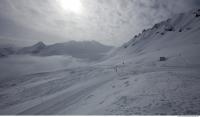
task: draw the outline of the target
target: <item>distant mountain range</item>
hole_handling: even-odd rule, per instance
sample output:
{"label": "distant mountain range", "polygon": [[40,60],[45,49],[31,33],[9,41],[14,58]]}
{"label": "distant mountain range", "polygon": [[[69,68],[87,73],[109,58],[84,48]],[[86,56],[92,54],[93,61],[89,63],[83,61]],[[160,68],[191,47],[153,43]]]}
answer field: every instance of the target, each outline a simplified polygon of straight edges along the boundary
{"label": "distant mountain range", "polygon": [[70,42],[62,43],[58,43],[51,45],[46,45],[42,42],[38,42],[38,43],[32,46],[26,47],[21,48],[16,50],[10,47],[4,47],[0,48],[0,57],[5,57],[9,55],[15,54],[18,55],[24,55],[28,54],[31,55],[44,56],[63,55],[71,56],[77,58],[85,59],[94,60],[98,59],[105,55],[105,53],[106,53],[112,49],[114,47],[110,46],[104,45],[96,41],[68,41]]}

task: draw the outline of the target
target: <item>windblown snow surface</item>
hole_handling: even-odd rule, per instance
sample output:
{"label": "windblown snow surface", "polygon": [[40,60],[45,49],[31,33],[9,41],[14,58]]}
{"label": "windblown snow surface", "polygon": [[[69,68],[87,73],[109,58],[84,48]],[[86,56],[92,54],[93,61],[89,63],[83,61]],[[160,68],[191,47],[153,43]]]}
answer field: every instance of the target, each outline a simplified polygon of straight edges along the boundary
{"label": "windblown snow surface", "polygon": [[[200,56],[199,52],[200,48],[200,17],[197,15],[200,11],[196,10],[188,13],[177,15],[173,18],[155,25],[153,28],[144,31],[139,35],[135,36],[132,40],[108,54],[103,61],[94,63],[86,63],[79,61],[72,62],[71,59],[67,59],[65,65],[63,62],[61,66],[57,66],[56,62],[66,60],[55,59],[43,58],[39,59],[39,64],[37,59],[31,60],[23,60],[17,59],[17,63],[14,59],[9,60],[5,58],[0,59],[1,67],[4,66],[1,70],[2,75],[0,81],[0,114],[3,115],[62,115],[167,115],[191,115],[200,114]],[[5,74],[5,70],[13,68],[13,72]],[[159,61],[160,57],[166,57],[167,61]],[[16,74],[15,72],[21,62],[21,65]]]}

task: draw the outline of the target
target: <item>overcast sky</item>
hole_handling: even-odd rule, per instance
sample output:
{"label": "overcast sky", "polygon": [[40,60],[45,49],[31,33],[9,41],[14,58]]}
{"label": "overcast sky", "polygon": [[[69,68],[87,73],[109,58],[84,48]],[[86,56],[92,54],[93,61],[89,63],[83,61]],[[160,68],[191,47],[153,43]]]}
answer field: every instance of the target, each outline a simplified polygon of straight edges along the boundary
{"label": "overcast sky", "polygon": [[136,34],[140,32],[145,28],[149,28],[154,24],[162,20],[170,17],[177,13],[184,12],[196,8],[200,6],[200,0],[65,0],[63,3],[63,0],[0,0],[0,43],[4,43],[6,41],[17,43],[23,43],[32,44],[38,41],[42,41],[48,43],[65,42],[71,40],[95,40],[101,42],[105,44],[114,45],[120,45],[129,40]]}

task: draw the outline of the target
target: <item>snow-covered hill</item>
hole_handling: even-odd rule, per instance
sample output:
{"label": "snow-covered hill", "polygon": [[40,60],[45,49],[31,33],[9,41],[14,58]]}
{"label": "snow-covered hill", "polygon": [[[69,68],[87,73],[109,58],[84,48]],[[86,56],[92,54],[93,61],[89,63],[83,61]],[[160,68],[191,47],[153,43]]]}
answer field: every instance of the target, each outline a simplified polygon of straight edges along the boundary
{"label": "snow-covered hill", "polygon": [[38,54],[43,56],[56,55],[68,55],[77,58],[88,59],[93,60],[101,58],[104,54],[111,50],[114,47],[104,45],[95,41],[79,41],[81,42],[75,41],[69,41],[71,42],[64,43],[60,43],[52,45],[49,46],[42,50],[42,51]]}
{"label": "snow-covered hill", "polygon": [[23,114],[27,115],[38,114],[47,115],[51,114],[84,115],[102,115],[106,114],[113,115],[169,115],[191,115],[200,114],[200,76],[200,55],[198,51],[200,48],[200,9],[186,13],[177,15],[172,18],[157,24],[151,28],[144,31],[122,46],[109,53],[102,62],[85,64],[80,67],[71,67],[60,70],[46,72],[32,73],[9,77],[8,80],[0,80],[0,114]]}
{"label": "snow-covered hill", "polygon": [[111,58],[107,60],[110,61],[118,61],[118,63],[122,63],[123,60],[127,61],[135,62],[138,64],[144,64],[144,62],[157,62],[159,59],[159,57],[165,57],[168,59],[167,63],[175,65],[187,65],[185,64],[195,65],[200,62],[198,58],[200,54],[198,54],[198,49],[200,44],[199,40],[200,22],[200,15],[196,15],[200,13],[199,9],[188,13],[184,13],[176,15],[172,18],[154,25],[152,28],[146,30],[142,30],[144,31],[138,35],[136,35],[133,39],[126,43],[122,46],[109,54],[110,55],[106,58]]}
{"label": "snow-covered hill", "polygon": [[38,54],[47,46],[42,42],[38,42],[38,43],[30,47],[25,47],[21,49],[18,51],[17,50],[17,54]]}
{"label": "snow-covered hill", "polygon": [[16,52],[18,48],[16,46],[8,44],[0,44],[0,58],[5,57],[6,57],[15,53],[16,53]]}
{"label": "snow-covered hill", "polygon": [[93,60],[101,58],[106,53],[112,49],[114,47],[104,45],[95,41],[68,41],[70,42],[63,43],[59,43],[47,46],[42,42],[40,42],[30,47],[27,47],[23,48],[16,53],[21,54],[29,54],[41,56],[45,56],[62,55],[66,55],[71,56],[77,58]]}

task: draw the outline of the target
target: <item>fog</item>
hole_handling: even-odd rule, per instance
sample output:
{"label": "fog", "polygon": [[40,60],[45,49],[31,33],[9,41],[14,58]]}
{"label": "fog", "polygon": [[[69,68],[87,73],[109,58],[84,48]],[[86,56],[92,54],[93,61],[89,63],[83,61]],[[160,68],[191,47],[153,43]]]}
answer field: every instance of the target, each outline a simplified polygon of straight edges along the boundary
{"label": "fog", "polygon": [[48,71],[49,72],[67,68],[71,68],[84,65],[88,62],[79,59],[68,56],[54,56],[44,57],[25,55],[20,55],[15,56],[11,56],[4,58],[0,58],[0,81],[4,79],[13,78],[20,77],[18,76],[35,73],[44,72]]}

